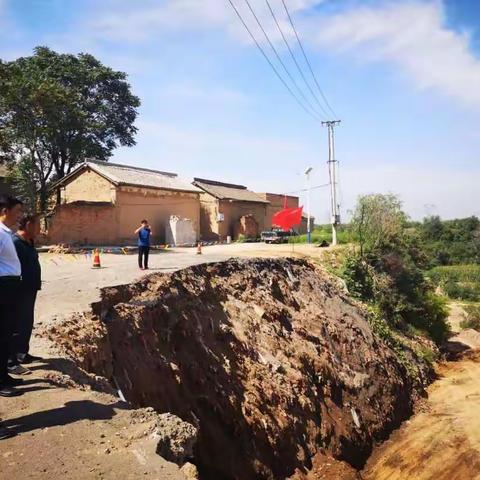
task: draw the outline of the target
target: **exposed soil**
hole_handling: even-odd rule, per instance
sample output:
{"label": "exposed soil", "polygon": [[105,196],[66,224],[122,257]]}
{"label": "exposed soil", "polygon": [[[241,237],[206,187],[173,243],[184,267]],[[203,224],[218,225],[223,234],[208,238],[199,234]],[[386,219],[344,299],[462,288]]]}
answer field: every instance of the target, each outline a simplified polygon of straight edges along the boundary
{"label": "exposed soil", "polygon": [[[412,355],[418,366],[417,381],[413,382],[405,367],[388,347],[375,338],[361,308],[350,300],[329,276],[311,264],[301,260],[256,259],[195,266],[169,275],[154,274],[131,285],[104,289],[101,301],[94,305],[90,313],[75,317],[50,331],[50,337],[57,342],[84,368],[117,384],[129,402],[138,407],[153,406],[158,412],[171,412],[201,429],[194,455],[204,479],[281,479],[294,475],[298,478],[350,478],[337,475],[356,475],[349,465],[361,469],[370,454],[375,442],[383,439],[411,414],[414,400],[429,380],[431,372]],[[345,463],[331,462],[336,473],[326,471],[329,457]],[[321,477],[321,470],[331,476]]]}
{"label": "exposed soil", "polygon": [[441,366],[438,371],[440,379],[429,387],[429,399],[424,411],[415,416],[392,435],[390,439],[377,449],[368,462],[362,477],[365,480],[402,480],[406,479],[427,480],[480,480],[480,352],[474,352],[457,363],[448,363]]}
{"label": "exposed soil", "polygon": [[31,366],[33,373],[25,377],[25,384],[18,388],[26,394],[20,397],[0,399],[2,424],[19,432],[17,436],[0,442],[0,479],[31,480],[61,479],[70,480],[135,480],[142,478],[153,480],[186,480],[179,467],[156,454],[156,439],[151,437],[153,424],[151,420],[111,395],[92,391],[84,385],[80,388],[71,377],[59,372],[64,370],[64,360],[46,360]]}

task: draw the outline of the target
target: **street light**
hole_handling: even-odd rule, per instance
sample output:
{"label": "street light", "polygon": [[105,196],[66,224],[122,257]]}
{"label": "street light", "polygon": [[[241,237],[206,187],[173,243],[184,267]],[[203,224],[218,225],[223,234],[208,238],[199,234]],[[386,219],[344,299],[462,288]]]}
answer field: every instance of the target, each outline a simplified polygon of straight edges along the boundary
{"label": "street light", "polygon": [[306,175],[307,189],[307,243],[311,244],[311,240],[310,211],[310,174],[314,168],[310,167],[309,167],[305,170],[304,174]]}

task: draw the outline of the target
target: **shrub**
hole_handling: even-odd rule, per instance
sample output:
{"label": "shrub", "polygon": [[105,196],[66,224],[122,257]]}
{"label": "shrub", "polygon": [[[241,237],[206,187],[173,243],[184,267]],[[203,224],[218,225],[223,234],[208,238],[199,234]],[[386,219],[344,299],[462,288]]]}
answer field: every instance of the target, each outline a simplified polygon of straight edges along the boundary
{"label": "shrub", "polygon": [[469,301],[480,301],[480,265],[459,265],[455,266],[448,266],[436,267],[428,272],[429,277],[435,285],[440,287],[447,296],[453,299]]}
{"label": "shrub", "polygon": [[464,307],[465,311],[467,315],[465,320],[460,323],[460,327],[463,329],[471,328],[480,331],[480,305],[469,305]]}
{"label": "shrub", "polygon": [[366,259],[356,255],[350,255],[346,257],[341,273],[351,294],[373,306],[384,320],[392,327],[400,329],[407,333],[413,329],[427,333],[435,342],[440,343],[445,339],[449,331],[446,319],[448,314],[445,300],[434,293],[431,287],[425,279],[421,271],[412,263],[407,261],[397,254],[389,253],[376,257],[371,254]]}
{"label": "shrub", "polygon": [[[424,249],[421,236],[401,209],[401,203],[398,198],[392,195],[376,195],[361,196],[353,213],[352,230],[361,245],[359,255],[353,254],[346,258],[341,274],[352,294],[373,306],[389,327],[399,329],[406,333],[413,330],[425,332],[437,343],[443,342],[448,332],[446,301],[435,294],[432,284],[425,278],[422,270],[428,265],[429,261]],[[440,223],[433,221],[430,229],[436,236],[441,229]]]}
{"label": "shrub", "polygon": [[355,297],[364,300],[372,300],[374,291],[373,289],[374,285],[373,275],[367,263],[354,254],[349,254],[345,259],[344,264],[340,272],[340,274],[345,281],[350,294]]}
{"label": "shrub", "polygon": [[[319,226],[315,226],[311,233],[311,242],[316,244],[320,243],[325,240],[330,243],[332,242],[332,231],[330,225],[321,225]],[[351,240],[351,236],[350,232],[348,228],[344,226],[337,227],[337,240],[338,244],[348,244]],[[307,243],[307,235],[305,234],[294,236],[295,237],[290,237],[289,241],[292,243]]]}
{"label": "shrub", "polygon": [[469,263],[480,263],[480,220],[474,216],[467,218],[443,221],[437,216],[432,216],[424,219],[422,223],[415,225],[423,241],[424,247],[429,257],[432,266],[439,265],[464,264]]}

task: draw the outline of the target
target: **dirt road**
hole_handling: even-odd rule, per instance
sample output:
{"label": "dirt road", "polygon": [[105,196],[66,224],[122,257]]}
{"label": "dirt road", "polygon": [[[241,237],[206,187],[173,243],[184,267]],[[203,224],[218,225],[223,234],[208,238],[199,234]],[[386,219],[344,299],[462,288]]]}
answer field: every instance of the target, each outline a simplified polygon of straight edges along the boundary
{"label": "dirt road", "polygon": [[[18,399],[0,399],[0,415],[7,424],[19,428],[20,436],[0,443],[0,465],[3,478],[40,479],[56,478],[75,479],[141,478],[181,480],[177,467],[161,460],[142,444],[133,444],[122,436],[123,428],[131,428],[127,412],[112,396],[57,385],[65,369],[64,359],[49,359],[35,366],[24,387],[26,394]],[[477,356],[441,366],[439,380],[430,387],[424,410],[407,422],[374,452],[362,475],[365,480],[479,480],[480,474],[480,353]],[[139,272],[134,255],[102,255],[102,270],[91,270],[89,260],[82,256],[41,254],[45,285],[39,297],[37,315],[42,327],[67,314],[86,309],[91,302],[98,299],[98,289],[105,286],[128,283],[148,272]],[[235,257],[292,255],[292,247],[288,245],[236,244],[205,247],[201,256],[196,254],[194,249],[177,249],[173,252],[152,255],[151,266],[153,271],[173,271],[190,265]],[[296,245],[292,256],[311,256],[318,258],[325,254],[325,250],[305,245]],[[55,355],[42,338],[34,338],[34,353]]]}
{"label": "dirt road", "polygon": [[[251,252],[265,249],[264,244],[233,244],[204,247],[202,255],[198,255],[195,248],[182,248],[152,252],[150,259],[150,270],[144,272],[138,268],[136,255],[106,254],[101,254],[101,269],[91,269],[92,258],[83,254],[52,254],[44,253],[40,254],[43,282],[42,289],[39,293],[36,310],[36,328],[41,329],[54,324],[64,317],[73,313],[87,310],[92,302],[99,300],[99,289],[103,287],[129,283],[143,276],[156,272],[170,272],[193,265],[205,262],[212,262],[225,260],[233,256],[249,256]],[[50,346],[43,338],[35,337],[33,341],[33,348],[38,354],[45,356],[49,354]],[[280,254],[285,251],[285,246],[280,245],[266,246],[266,250]]]}
{"label": "dirt road", "polygon": [[32,367],[35,372],[25,377],[25,385],[19,388],[26,393],[20,397],[0,400],[0,412],[4,425],[15,428],[19,434],[15,437],[0,442],[0,479],[35,480],[57,479],[74,480],[100,479],[105,480],[134,480],[140,478],[155,480],[185,480],[177,465],[167,462],[155,453],[155,447],[147,437],[131,435],[139,428],[131,423],[131,411],[113,396],[76,388],[63,388],[56,382],[61,379],[56,370],[62,366],[56,360],[48,360]]}
{"label": "dirt road", "polygon": [[416,415],[391,436],[389,440],[376,450],[370,459],[362,476],[363,480],[476,480],[480,478],[480,351],[473,355],[458,362],[450,362],[440,367],[438,373],[440,378],[429,388],[429,395],[424,407],[425,411]]}
{"label": "dirt road", "polygon": [[221,261],[232,257],[273,256],[318,256],[326,250],[309,245],[266,245],[262,243],[237,243],[228,245],[204,246],[202,255],[198,255],[195,248],[179,248],[152,253],[150,259],[150,271],[140,271],[137,265],[136,255],[110,254],[101,254],[102,269],[91,269],[91,258],[81,254],[49,254],[45,253],[40,255],[43,277],[43,286],[38,298],[36,315],[39,322],[54,322],[57,317],[79,311],[85,311],[91,302],[98,300],[99,289],[103,287],[129,283],[145,275],[156,272],[170,272],[200,263]]}

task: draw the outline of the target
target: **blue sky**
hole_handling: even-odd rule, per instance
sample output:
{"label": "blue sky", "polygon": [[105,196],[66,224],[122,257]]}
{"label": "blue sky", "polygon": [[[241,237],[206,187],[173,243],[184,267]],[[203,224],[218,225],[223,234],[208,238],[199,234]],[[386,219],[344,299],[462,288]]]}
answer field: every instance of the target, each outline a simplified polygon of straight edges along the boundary
{"label": "blue sky", "polygon": [[[188,178],[197,176],[244,184],[257,191],[286,192],[301,190],[306,185],[302,171],[311,165],[313,186],[327,182],[327,130],[301,110],[269,68],[235,16],[227,0],[75,0],[0,0],[0,58],[7,60],[30,54],[35,45],[46,45],[60,52],[91,52],[107,65],[127,72],[134,92],[143,100],[138,122],[137,146],[117,150],[112,161],[176,172]],[[445,218],[480,214],[480,2],[473,0],[413,0],[409,1],[353,0],[286,0],[326,97],[343,122],[336,132],[336,148],[339,161],[342,214],[352,208],[359,194],[378,192],[399,194],[413,219],[436,213]],[[290,59],[263,0],[249,0],[287,63]],[[319,222],[328,220],[328,189],[312,191],[312,211]],[[289,38],[295,46],[280,0],[270,0]],[[234,0],[259,39],[265,44],[242,0]]]}

